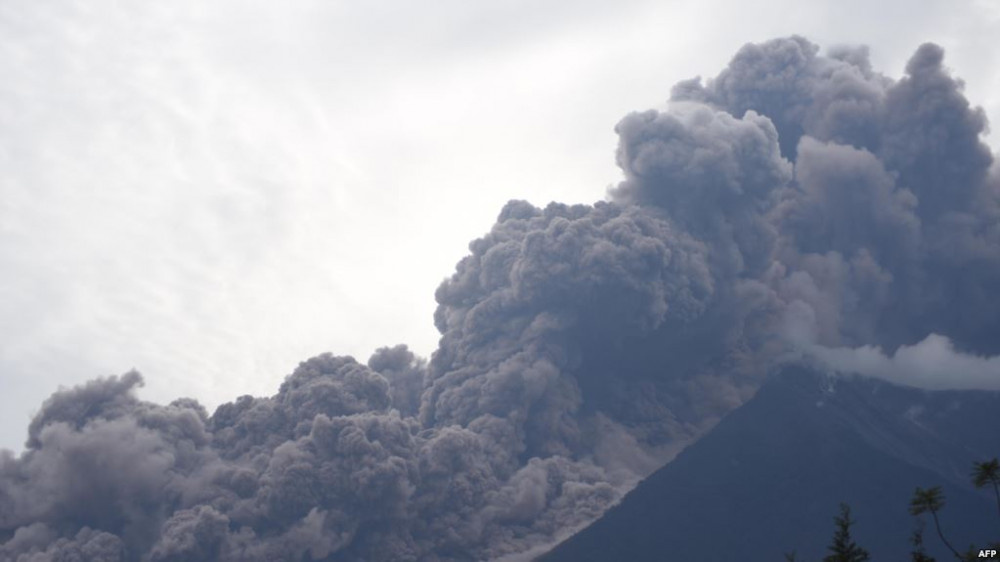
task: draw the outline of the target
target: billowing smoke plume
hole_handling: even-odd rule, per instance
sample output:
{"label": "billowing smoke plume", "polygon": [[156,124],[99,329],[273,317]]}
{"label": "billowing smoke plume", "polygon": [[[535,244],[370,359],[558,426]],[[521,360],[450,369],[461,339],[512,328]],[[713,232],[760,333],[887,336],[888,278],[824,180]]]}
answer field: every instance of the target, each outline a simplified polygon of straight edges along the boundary
{"label": "billowing smoke plume", "polygon": [[381,348],[366,363],[327,354],[304,361],[270,398],[243,396],[209,414],[193,399],[160,406],[136,399],[137,373],[101,379],[53,394],[30,425],[25,453],[0,455],[0,559],[21,561],[382,560],[479,560],[513,556],[556,540],[598,516],[627,489],[748,398],[779,362],[802,357],[834,370],[862,371],[906,384],[940,387],[997,386],[1000,324],[1000,301],[991,293],[1000,283],[1000,186],[981,136],[987,124],[943,66],[942,49],[921,45],[898,82],[872,71],[865,49],[834,49],[824,56],[807,40],[795,37],[744,47],[715,79],[677,84],[668,110],[629,114],[617,126],[623,181],[593,206],[508,202],[490,233],[470,244],[470,253],[436,292],[440,348],[425,362],[403,346]]}

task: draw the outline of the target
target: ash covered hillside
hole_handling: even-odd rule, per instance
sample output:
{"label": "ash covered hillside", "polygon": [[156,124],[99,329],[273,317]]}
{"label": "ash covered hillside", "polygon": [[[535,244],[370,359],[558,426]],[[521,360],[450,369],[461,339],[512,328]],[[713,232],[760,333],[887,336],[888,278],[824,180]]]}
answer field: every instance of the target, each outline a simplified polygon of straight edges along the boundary
{"label": "ash covered hillside", "polygon": [[[301,363],[273,397],[241,397],[209,414],[192,399],[159,406],[136,399],[138,373],[106,378],[53,394],[30,424],[25,453],[0,457],[0,560],[483,560],[517,555],[552,543],[597,517],[634,485],[752,396],[767,374],[786,361],[804,361],[937,388],[999,387],[1000,307],[992,292],[1000,278],[1000,179],[991,171],[992,155],[980,138],[987,125],[982,112],[969,105],[935,45],[920,46],[897,81],[872,70],[864,48],[820,49],[796,36],[743,48],[716,78],[677,84],[668,110],[631,113],[619,122],[617,161],[625,176],[604,201],[588,206],[508,204],[436,293],[440,347],[426,363],[402,346],[382,348],[366,362],[326,354]],[[906,379],[913,355],[933,372]],[[949,365],[976,365],[974,377]]]}
{"label": "ash covered hillside", "polygon": [[[997,505],[991,491],[975,490],[968,475],[973,463],[994,457],[1000,449],[1000,391],[930,391],[900,387],[869,378],[827,376],[796,367],[771,378],[750,401],[732,413],[669,464],[647,478],[600,519],[537,560],[541,562],[577,562],[627,560],[632,562],[725,561],[736,559],[749,562],[783,560],[785,553],[795,551],[798,560],[823,560],[833,535],[833,518],[841,501],[850,503],[855,521],[851,536],[877,560],[909,560],[912,533],[919,524],[907,512],[915,487],[941,486],[947,501],[939,516],[944,534],[959,548],[989,544],[998,537]],[[953,556],[938,539],[929,516],[924,522],[926,552],[940,561]]]}

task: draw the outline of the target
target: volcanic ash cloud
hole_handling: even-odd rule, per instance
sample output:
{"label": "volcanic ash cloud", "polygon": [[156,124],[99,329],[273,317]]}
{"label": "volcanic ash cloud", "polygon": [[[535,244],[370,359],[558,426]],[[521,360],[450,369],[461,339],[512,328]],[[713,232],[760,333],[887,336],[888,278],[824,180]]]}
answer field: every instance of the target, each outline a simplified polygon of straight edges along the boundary
{"label": "volcanic ash cloud", "polygon": [[428,362],[401,346],[381,348],[366,363],[326,354],[302,362],[271,397],[242,396],[209,414],[193,399],[158,406],[135,397],[143,378],[133,371],[54,393],[30,424],[25,453],[0,455],[0,558],[22,562],[65,560],[461,560],[498,558],[550,543],[597,517],[629,488],[753,394],[763,378],[789,357],[927,388],[996,388],[1000,373],[1000,306],[992,290],[1000,284],[1000,187],[991,152],[981,140],[987,122],[943,65],[943,50],[929,43],[918,48],[899,81],[873,71],[864,48],[834,48],[824,55],[805,39],[794,37],[745,46],[714,79],[684,81],[674,88],[668,110],[632,113],[619,121],[617,161],[625,178],[595,205],[509,203],[436,293],[440,345]]}

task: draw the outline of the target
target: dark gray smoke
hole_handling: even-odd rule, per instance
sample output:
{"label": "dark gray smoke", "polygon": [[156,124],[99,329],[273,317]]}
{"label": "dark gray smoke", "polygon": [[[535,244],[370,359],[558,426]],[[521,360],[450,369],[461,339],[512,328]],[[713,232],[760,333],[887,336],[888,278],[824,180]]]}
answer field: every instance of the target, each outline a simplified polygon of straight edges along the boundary
{"label": "dark gray smoke", "polygon": [[137,373],[105,378],[53,394],[30,425],[25,453],[0,455],[0,559],[13,561],[392,560],[479,560],[511,557],[545,545],[594,519],[635,483],[748,398],[779,362],[799,359],[928,388],[998,387],[1000,354],[1000,305],[992,293],[1000,281],[1000,185],[989,149],[980,141],[987,123],[943,66],[938,46],[921,45],[898,81],[872,71],[866,49],[837,48],[824,55],[809,41],[795,37],[744,47],[715,79],[677,84],[668,110],[628,114],[618,125],[618,163],[625,177],[605,201],[590,205],[507,203],[490,232],[470,245],[470,253],[436,292],[440,346],[428,362],[401,346],[379,349],[366,363],[326,354],[302,362],[271,398],[239,397],[210,415],[193,399],[161,406],[136,399]]}

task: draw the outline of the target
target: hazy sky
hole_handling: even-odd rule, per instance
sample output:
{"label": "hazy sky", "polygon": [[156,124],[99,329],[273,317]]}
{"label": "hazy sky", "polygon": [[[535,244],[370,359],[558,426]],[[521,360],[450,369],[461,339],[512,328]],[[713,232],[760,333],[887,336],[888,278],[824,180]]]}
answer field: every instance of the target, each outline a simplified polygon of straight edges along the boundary
{"label": "hazy sky", "polygon": [[906,60],[924,40],[945,46],[948,65],[967,82],[967,96],[1000,123],[1000,1],[865,1],[673,2],[436,2],[420,8],[413,2],[234,1],[114,2],[109,0],[32,2],[11,0],[0,4],[0,290],[0,447],[20,449],[29,417],[56,387],[135,368],[147,377],[143,397],[159,401],[192,395],[210,407],[241,394],[270,394],[299,361],[324,350],[365,358],[378,346],[405,343],[425,355],[436,345],[433,290],[466,252],[467,242],[488,229],[505,200],[519,197],[535,203],[596,201],[620,178],[613,159],[615,123],[630,110],[663,106],[675,81],[720,70],[741,44],[797,32],[826,47],[839,43],[869,44],[875,68],[898,78]]}

